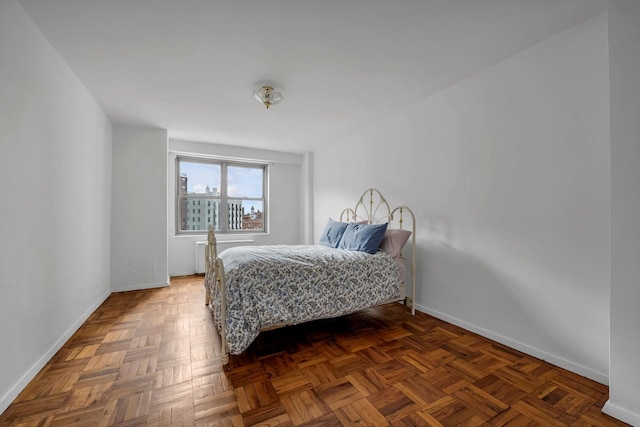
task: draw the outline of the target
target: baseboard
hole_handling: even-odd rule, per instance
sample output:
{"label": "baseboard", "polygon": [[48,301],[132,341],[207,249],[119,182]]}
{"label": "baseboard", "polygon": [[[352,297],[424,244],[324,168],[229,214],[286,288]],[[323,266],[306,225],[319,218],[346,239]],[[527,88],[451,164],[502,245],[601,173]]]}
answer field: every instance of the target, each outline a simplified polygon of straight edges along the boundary
{"label": "baseboard", "polygon": [[172,272],[170,275],[170,277],[175,277],[190,276],[198,274],[205,274],[203,273],[196,273],[195,270],[190,270],[192,271],[184,271]]}
{"label": "baseboard", "polygon": [[4,412],[20,393],[29,383],[62,347],[89,317],[110,295],[110,290],[105,293],[84,312],[77,321],[72,324],[67,330],[27,371],[13,386],[0,397],[0,415]]}
{"label": "baseboard", "polygon": [[442,320],[483,336],[547,362],[603,384],[608,385],[609,378],[607,374],[602,373],[582,365],[566,359],[546,352],[518,341],[456,318],[445,314],[422,305],[416,304],[417,309]]}
{"label": "baseboard", "polygon": [[117,292],[122,292],[140,290],[158,288],[165,287],[169,286],[169,282],[165,282],[161,283],[141,284],[123,286],[125,287],[112,287],[111,291],[114,293]]}
{"label": "baseboard", "polygon": [[603,407],[602,412],[621,421],[625,422],[633,426],[640,426],[640,414],[635,413],[625,409],[613,404],[608,400]]}

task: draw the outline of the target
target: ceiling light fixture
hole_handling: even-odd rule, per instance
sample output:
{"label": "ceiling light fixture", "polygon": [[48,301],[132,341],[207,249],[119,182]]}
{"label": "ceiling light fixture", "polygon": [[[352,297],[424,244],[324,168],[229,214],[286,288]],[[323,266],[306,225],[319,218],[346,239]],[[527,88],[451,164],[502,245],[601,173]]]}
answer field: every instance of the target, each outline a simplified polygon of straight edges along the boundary
{"label": "ceiling light fixture", "polygon": [[260,102],[268,109],[272,105],[274,105],[282,101],[283,97],[282,97],[281,93],[277,92],[270,86],[262,86],[261,88],[254,90],[254,97]]}

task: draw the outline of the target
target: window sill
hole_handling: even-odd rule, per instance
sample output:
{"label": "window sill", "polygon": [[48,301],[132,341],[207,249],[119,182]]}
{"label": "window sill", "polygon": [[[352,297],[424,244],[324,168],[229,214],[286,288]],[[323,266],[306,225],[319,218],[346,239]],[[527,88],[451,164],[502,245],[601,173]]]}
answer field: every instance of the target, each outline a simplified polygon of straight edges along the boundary
{"label": "window sill", "polygon": [[[238,240],[242,240],[251,239],[257,237],[262,237],[271,235],[267,232],[260,233],[216,233],[216,239],[219,241]],[[206,238],[208,233],[206,231],[201,233],[193,233],[185,234],[187,233],[175,234],[172,236],[175,238]]]}

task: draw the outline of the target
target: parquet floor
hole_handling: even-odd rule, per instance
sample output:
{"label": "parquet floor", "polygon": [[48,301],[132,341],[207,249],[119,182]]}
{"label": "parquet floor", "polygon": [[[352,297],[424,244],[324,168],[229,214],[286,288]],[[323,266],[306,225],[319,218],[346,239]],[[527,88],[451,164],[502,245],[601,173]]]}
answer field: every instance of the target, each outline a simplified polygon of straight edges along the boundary
{"label": "parquet floor", "polygon": [[219,343],[209,310],[203,306],[204,294],[201,277],[174,278],[169,288],[113,294],[74,335],[0,417],[0,425],[48,426],[163,425],[203,426],[208,425],[231,426],[254,425],[277,426],[363,425],[500,426],[625,426],[599,411],[607,398],[607,387],[421,313],[412,318],[404,307],[396,303],[337,319],[321,321],[263,333],[245,355],[232,357],[227,370],[218,364]]}

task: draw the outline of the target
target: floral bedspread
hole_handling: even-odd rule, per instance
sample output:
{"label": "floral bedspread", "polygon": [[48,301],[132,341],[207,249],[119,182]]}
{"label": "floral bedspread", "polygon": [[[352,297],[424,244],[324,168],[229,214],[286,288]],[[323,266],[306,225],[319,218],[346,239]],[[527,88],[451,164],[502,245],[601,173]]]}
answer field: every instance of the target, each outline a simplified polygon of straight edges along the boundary
{"label": "floral bedspread", "polygon": [[[227,342],[230,354],[240,354],[254,341],[260,329],[279,324],[294,324],[317,319],[336,317],[355,312],[400,297],[401,289],[397,264],[389,255],[381,251],[373,255],[361,252],[342,250],[319,245],[289,246],[246,246],[227,249],[218,255],[223,262],[227,288]],[[219,290],[214,295],[213,309],[218,329],[221,325]]]}

